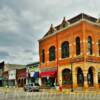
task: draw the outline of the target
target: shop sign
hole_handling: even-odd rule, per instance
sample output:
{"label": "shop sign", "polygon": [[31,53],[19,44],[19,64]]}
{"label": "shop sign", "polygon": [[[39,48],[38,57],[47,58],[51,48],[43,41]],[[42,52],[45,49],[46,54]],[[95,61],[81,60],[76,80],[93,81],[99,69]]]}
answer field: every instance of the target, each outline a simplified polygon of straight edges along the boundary
{"label": "shop sign", "polygon": [[30,77],[34,77],[33,76],[35,72],[30,72]]}
{"label": "shop sign", "polygon": [[9,71],[9,80],[15,80],[16,78],[16,70],[13,70]]}
{"label": "shop sign", "polygon": [[74,63],[84,61],[84,58],[82,57],[78,58],[75,58],[71,59],[71,63]]}
{"label": "shop sign", "polygon": [[91,62],[96,62],[96,63],[100,62],[100,59],[95,58],[91,57],[88,57],[86,60],[86,61]]}
{"label": "shop sign", "polygon": [[34,72],[32,71],[37,72],[39,71],[39,68],[35,67],[36,68],[33,67],[31,68],[29,68],[29,72]]}

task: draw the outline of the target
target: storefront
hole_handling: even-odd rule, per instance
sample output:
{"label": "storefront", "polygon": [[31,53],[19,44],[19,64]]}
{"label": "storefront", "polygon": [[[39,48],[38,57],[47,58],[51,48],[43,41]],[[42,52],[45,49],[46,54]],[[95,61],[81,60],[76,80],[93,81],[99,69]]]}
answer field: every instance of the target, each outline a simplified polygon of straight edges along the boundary
{"label": "storefront", "polygon": [[36,63],[29,64],[26,66],[27,70],[27,84],[33,83],[31,84],[39,83],[39,69],[38,65],[39,67],[39,62],[34,62]]}
{"label": "storefront", "polygon": [[4,66],[4,62],[1,62],[0,65],[0,87],[3,86],[3,76]]}
{"label": "storefront", "polygon": [[57,78],[57,71],[45,71],[47,72],[42,72],[39,74],[39,78],[40,77],[42,82],[42,86],[44,86],[55,87],[56,86]]}
{"label": "storefront", "polygon": [[26,72],[26,68],[22,68],[24,69],[18,69],[17,72],[17,86],[19,87],[23,87],[26,83],[26,74],[27,76]]}
{"label": "storefront", "polygon": [[39,72],[33,72],[35,71],[31,72],[30,73],[30,83],[38,83],[39,79]]}
{"label": "storefront", "polygon": [[8,86],[8,71],[4,71],[6,72],[3,72],[3,86]]}
{"label": "storefront", "polygon": [[16,70],[10,70],[8,73],[8,80],[9,78],[8,85],[11,86],[16,86]]}

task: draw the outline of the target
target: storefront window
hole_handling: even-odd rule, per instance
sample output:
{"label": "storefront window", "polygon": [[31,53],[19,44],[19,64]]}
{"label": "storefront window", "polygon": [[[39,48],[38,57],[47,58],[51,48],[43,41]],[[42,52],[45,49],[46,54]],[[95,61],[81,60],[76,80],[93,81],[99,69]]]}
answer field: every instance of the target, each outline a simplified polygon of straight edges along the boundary
{"label": "storefront window", "polygon": [[78,86],[83,86],[84,82],[83,72],[82,72],[81,68],[78,68],[77,73],[77,80]]}
{"label": "storefront window", "polygon": [[87,75],[88,81],[89,86],[93,86],[93,70],[91,66],[88,71],[88,77]]}
{"label": "storefront window", "polygon": [[62,84],[64,85],[68,85],[72,83],[71,71],[68,69],[64,69],[62,72]]}

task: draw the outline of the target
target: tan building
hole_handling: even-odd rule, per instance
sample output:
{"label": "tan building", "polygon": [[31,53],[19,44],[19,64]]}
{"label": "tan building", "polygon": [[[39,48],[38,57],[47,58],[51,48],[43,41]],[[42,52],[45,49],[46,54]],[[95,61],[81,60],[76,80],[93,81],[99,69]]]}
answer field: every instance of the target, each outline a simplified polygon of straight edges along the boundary
{"label": "tan building", "polygon": [[[55,77],[56,81],[58,84],[63,86],[63,88],[71,88],[75,89],[81,87],[82,89],[86,89],[88,90],[92,88],[97,89],[99,88],[100,80],[100,20],[91,16],[82,13],[68,20],[67,20],[64,18],[61,24],[55,27],[54,28],[52,24],[49,30],[43,38],[39,40],[39,47],[40,63],[41,79],[44,77],[47,82],[50,77]],[[53,73],[55,69],[58,73],[56,77]],[[46,72],[47,74],[49,69],[49,76],[48,74],[44,75]],[[50,81],[52,82],[52,78],[51,79]],[[43,85],[45,83],[44,81]],[[51,75],[50,73],[51,70]]]}

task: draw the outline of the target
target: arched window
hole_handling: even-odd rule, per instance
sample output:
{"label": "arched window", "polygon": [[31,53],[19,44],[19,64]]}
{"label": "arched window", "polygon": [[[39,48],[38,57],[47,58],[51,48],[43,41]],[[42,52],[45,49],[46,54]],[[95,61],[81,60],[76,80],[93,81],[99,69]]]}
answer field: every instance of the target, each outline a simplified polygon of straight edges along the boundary
{"label": "arched window", "polygon": [[71,70],[69,69],[64,69],[62,72],[62,84],[64,85],[68,85],[72,84],[72,79]]}
{"label": "arched window", "polygon": [[78,66],[77,73],[77,82],[78,86],[83,86],[84,82],[84,78],[82,69],[79,67]]}
{"label": "arched window", "polygon": [[52,45],[49,49],[49,61],[51,61],[55,60],[55,47],[53,46]]}
{"label": "arched window", "polygon": [[93,52],[92,47],[92,39],[89,35],[88,40],[88,54],[92,55]]}
{"label": "arched window", "polygon": [[80,55],[80,38],[78,36],[76,39],[76,55]]}
{"label": "arched window", "polygon": [[46,62],[45,61],[45,50],[43,48],[42,53],[42,63]]}
{"label": "arched window", "polygon": [[69,56],[69,42],[66,41],[62,43],[61,48],[61,54],[62,58],[70,57]]}
{"label": "arched window", "polygon": [[100,57],[100,40],[98,40],[98,53]]}

